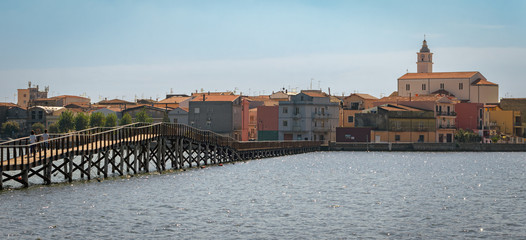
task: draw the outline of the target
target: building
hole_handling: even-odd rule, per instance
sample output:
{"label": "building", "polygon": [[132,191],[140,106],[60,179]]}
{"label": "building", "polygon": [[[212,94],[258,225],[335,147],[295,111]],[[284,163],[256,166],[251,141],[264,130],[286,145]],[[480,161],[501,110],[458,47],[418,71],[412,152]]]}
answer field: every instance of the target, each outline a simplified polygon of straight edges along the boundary
{"label": "building", "polygon": [[[244,101],[241,96],[228,94],[212,94],[204,93],[199,95],[195,94],[195,98],[189,102],[189,106],[188,119],[189,125],[200,129],[212,131],[225,136],[229,136],[237,140],[248,141],[248,124],[247,123],[246,133],[242,132],[244,127],[243,122],[249,113],[248,108],[248,102]],[[246,117],[242,116],[246,113]]]}
{"label": "building", "polygon": [[26,89],[18,89],[18,100],[17,105],[18,105],[24,108],[27,108],[33,100],[43,98],[47,98],[47,96],[49,89],[47,86],[44,91],[40,91],[38,84],[36,87],[32,87],[32,85],[30,81],[28,84],[28,88]]}
{"label": "building", "polygon": [[90,103],[90,99],[88,98],[78,96],[68,95],[60,95],[62,96],[58,96],[49,98],[43,98],[35,99],[29,104],[32,106],[48,106],[63,107],[72,104],[80,104],[89,105]]}
{"label": "building", "polygon": [[189,108],[180,107],[180,106],[168,112],[168,116],[170,120],[171,123],[176,123],[188,125],[189,124],[188,119]]}
{"label": "building", "polygon": [[524,128],[522,125],[522,117],[520,111],[510,110],[504,110],[497,105],[485,105],[484,108],[487,115],[485,126],[488,126],[488,131],[490,132],[490,136],[494,135],[498,135],[506,139],[510,140],[514,142],[523,142],[522,138],[524,137]]}
{"label": "building", "polygon": [[398,95],[404,97],[435,94],[437,93],[450,95],[455,97],[462,101],[468,101],[474,103],[498,103],[498,85],[487,80],[481,73],[476,71],[464,72],[433,72],[432,67],[433,63],[432,58],[433,53],[430,52],[425,39],[423,45],[417,55],[417,73],[407,73],[398,79]]}
{"label": "building", "polygon": [[10,103],[0,103],[0,128],[2,123],[9,121],[17,122],[19,124],[21,133],[27,133],[29,128],[28,129],[27,122],[28,114],[26,109],[14,104]]}
{"label": "building", "polygon": [[141,105],[129,108],[128,108],[122,111],[122,116],[124,116],[127,112],[132,118],[134,122],[137,114],[138,113],[142,111],[145,110],[146,114],[151,117],[153,122],[162,122],[164,118],[164,117],[168,112],[166,109],[162,108],[154,107],[147,105]]}
{"label": "building", "polygon": [[457,113],[455,110],[455,104],[459,102],[455,97],[439,94],[432,94],[430,95],[422,95],[410,97],[405,97],[395,96],[385,97],[374,102],[375,107],[376,106],[387,104],[398,104],[423,110],[432,111],[434,114],[436,121],[436,135],[436,142],[454,142],[454,135],[456,131],[456,121]]}
{"label": "building", "polygon": [[279,138],[279,105],[265,105],[257,107],[257,137],[258,141],[277,141]]}
{"label": "building", "polygon": [[258,108],[252,108],[254,109],[249,109],[249,113],[248,132],[248,139],[251,141],[258,139],[257,132],[257,115]]}
{"label": "building", "polygon": [[343,99],[343,108],[341,109],[340,120],[340,125],[338,126],[345,127],[354,127],[354,118],[356,113],[360,113],[361,111],[369,108],[374,107],[373,103],[379,99],[368,94],[358,93],[354,93],[344,98]]}
{"label": "building", "polygon": [[[519,111],[521,114],[521,116],[526,116],[526,98],[502,98],[500,101],[499,105],[502,110],[510,110]],[[522,117],[522,122],[521,124],[523,128],[526,127],[526,117]]]}
{"label": "building", "polygon": [[318,90],[304,90],[295,95],[289,97],[290,101],[279,101],[279,140],[300,140],[327,141],[336,141],[335,130],[339,122],[339,103],[331,101],[330,96]]}
{"label": "building", "polygon": [[381,142],[436,142],[437,137],[435,113],[432,111],[419,109],[398,104],[386,104],[365,110],[361,113],[356,113],[355,126],[359,128],[371,128],[370,141],[378,143]]}
{"label": "building", "polygon": [[57,122],[62,112],[67,111],[67,109],[63,107],[45,106],[36,106],[28,108],[28,118],[27,122],[29,126],[31,126],[36,123],[41,123],[47,128],[51,125]]}
{"label": "building", "polygon": [[484,119],[484,104],[480,103],[458,103],[455,105],[456,113],[456,125],[457,129],[470,130],[482,136],[487,134],[482,134]]}

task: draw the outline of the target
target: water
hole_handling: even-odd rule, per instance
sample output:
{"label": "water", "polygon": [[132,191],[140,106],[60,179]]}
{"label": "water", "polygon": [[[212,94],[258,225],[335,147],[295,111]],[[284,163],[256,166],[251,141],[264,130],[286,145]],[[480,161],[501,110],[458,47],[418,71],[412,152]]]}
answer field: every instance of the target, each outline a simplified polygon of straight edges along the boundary
{"label": "water", "polygon": [[159,175],[149,174],[127,178],[32,187],[28,189],[0,192],[0,239],[202,239],[445,239],[487,238],[492,239],[526,239],[526,198],[525,175],[526,153],[427,153],[415,152],[403,153],[381,152],[320,152],[314,153],[258,160]]}

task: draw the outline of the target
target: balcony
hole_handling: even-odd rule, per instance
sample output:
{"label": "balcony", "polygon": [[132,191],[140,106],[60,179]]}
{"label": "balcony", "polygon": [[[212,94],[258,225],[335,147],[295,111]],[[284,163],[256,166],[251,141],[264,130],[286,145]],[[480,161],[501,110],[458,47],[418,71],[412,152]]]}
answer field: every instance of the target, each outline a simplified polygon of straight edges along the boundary
{"label": "balcony", "polygon": [[457,114],[456,112],[452,111],[450,112],[437,112],[437,116],[456,116]]}
{"label": "balcony", "polygon": [[326,119],[330,117],[330,114],[328,113],[312,113],[312,118],[317,119]]}
{"label": "balcony", "polygon": [[514,122],[514,126],[517,127],[521,127],[522,125],[522,123],[520,122]]}
{"label": "balcony", "polygon": [[302,115],[298,113],[294,114],[292,116],[293,119],[301,119],[302,117]]}
{"label": "balcony", "polygon": [[331,130],[330,127],[313,127],[312,130],[314,132],[329,132]]}
{"label": "balcony", "polygon": [[438,128],[441,129],[456,129],[456,126],[454,125],[439,125]]}

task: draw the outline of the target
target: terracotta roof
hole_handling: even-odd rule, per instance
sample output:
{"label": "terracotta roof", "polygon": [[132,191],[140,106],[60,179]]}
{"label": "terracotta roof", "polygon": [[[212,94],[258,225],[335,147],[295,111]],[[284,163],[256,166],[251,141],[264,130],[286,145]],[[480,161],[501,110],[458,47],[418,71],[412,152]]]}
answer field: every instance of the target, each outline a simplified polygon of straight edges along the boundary
{"label": "terracotta roof", "polygon": [[344,98],[348,98],[354,95],[359,97],[363,99],[367,99],[374,100],[378,99],[378,98],[368,94],[358,93],[352,93],[352,94]]}
{"label": "terracotta roof", "polygon": [[442,89],[441,89],[433,92],[431,93],[433,94],[440,94],[452,96],[455,96],[446,90]]}
{"label": "terracotta roof", "polygon": [[447,79],[466,78],[470,78],[479,72],[474,71],[476,72],[443,72],[423,73],[407,73],[405,74],[401,77],[398,79]]}
{"label": "terracotta roof", "polygon": [[199,96],[203,94],[212,95],[236,95],[232,92],[202,92],[198,93],[192,93],[191,96]]}
{"label": "terracotta roof", "polygon": [[470,85],[486,86],[498,86],[498,84],[493,83],[489,81],[483,79],[479,79],[475,81]]}
{"label": "terracotta roof", "polygon": [[159,103],[180,103],[191,98],[192,97],[183,97],[179,96],[175,96],[173,97],[167,98],[158,102]]}
{"label": "terracotta roof", "polygon": [[320,91],[304,91],[300,92],[303,93],[311,97],[327,97],[328,95]]}
{"label": "terracotta roof", "polygon": [[0,102],[0,106],[12,107],[16,107],[17,105],[13,103],[5,102]]}
{"label": "terracotta roof", "polygon": [[390,104],[382,106],[377,106],[380,108],[389,111],[423,111],[423,110],[407,106],[403,105],[395,104]]}
{"label": "terracotta roof", "polygon": [[106,104],[131,104],[135,105],[137,103],[130,102],[123,100],[117,99],[114,99],[110,100],[103,100],[97,103],[101,105]]}
{"label": "terracotta roof", "polygon": [[456,99],[454,96],[444,96],[440,94],[434,94],[430,95],[422,95],[410,97],[403,97],[399,96],[389,97],[384,97],[374,102],[388,102],[407,101],[437,101],[445,97],[446,97],[453,100]]}
{"label": "terracotta roof", "polygon": [[208,101],[225,102],[232,102],[236,100],[236,99],[240,97],[239,95],[210,95],[204,94],[200,96],[198,94],[192,101],[194,102],[203,101],[203,96],[205,96],[205,97],[204,101]]}
{"label": "terracotta roof", "polygon": [[73,98],[88,99],[89,101],[89,98],[82,97],[78,96],[70,95],[59,95],[61,96],[57,96],[50,98],[52,99],[67,98]]}

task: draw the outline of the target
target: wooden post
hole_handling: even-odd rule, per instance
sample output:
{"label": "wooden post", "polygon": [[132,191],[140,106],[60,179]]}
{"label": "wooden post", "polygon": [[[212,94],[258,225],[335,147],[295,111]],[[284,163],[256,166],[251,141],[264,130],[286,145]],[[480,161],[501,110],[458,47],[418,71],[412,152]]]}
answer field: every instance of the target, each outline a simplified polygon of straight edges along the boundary
{"label": "wooden post", "polygon": [[22,179],[24,187],[26,187],[26,189],[29,185],[28,180],[28,166],[26,166],[25,169],[21,170]]}

